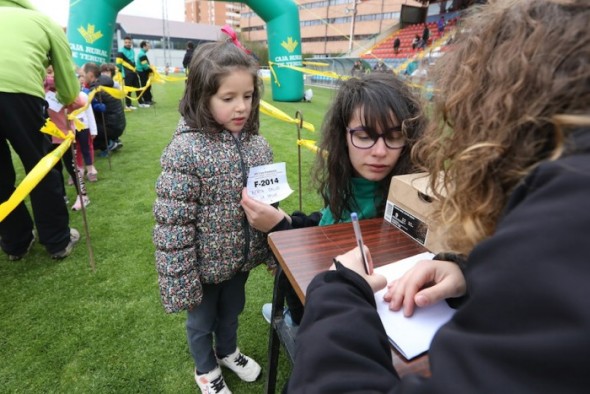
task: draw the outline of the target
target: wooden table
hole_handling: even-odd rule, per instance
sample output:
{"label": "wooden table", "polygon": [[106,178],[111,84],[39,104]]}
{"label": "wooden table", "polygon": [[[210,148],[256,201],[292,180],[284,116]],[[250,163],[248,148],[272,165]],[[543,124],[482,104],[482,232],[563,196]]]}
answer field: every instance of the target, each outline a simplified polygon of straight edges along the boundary
{"label": "wooden table", "polygon": [[[300,229],[271,233],[268,238],[270,246],[280,266],[288,278],[301,301],[305,304],[305,295],[307,287],[316,274],[328,269],[332,263],[332,258],[353,249],[356,245],[352,223],[344,223],[335,225]],[[387,264],[426,251],[426,249],[383,219],[360,220],[360,224],[364,242],[370,249],[375,267]],[[269,338],[269,365],[267,373],[266,392],[274,394],[275,390],[279,347],[281,342],[292,362],[293,358],[296,330],[287,327],[282,318],[282,312],[284,304],[284,295],[275,280],[273,299],[273,317]],[[427,377],[430,373],[427,355],[408,361],[392,347],[393,364],[400,376],[410,373],[419,373]]]}

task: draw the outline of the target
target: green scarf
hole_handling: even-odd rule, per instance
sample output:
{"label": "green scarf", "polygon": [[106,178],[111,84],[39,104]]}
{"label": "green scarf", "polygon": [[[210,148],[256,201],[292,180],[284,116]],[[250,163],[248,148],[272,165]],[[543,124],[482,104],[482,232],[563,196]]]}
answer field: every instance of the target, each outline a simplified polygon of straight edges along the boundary
{"label": "green scarf", "polygon": [[[376,194],[379,186],[378,182],[370,181],[363,178],[351,178],[353,201],[352,205],[356,209],[359,219],[366,219],[375,218],[377,215],[377,207],[379,207],[382,201],[382,196]],[[342,213],[340,220],[336,222],[329,207],[326,207],[321,210],[322,216],[319,226],[350,222],[350,212],[346,210]]]}

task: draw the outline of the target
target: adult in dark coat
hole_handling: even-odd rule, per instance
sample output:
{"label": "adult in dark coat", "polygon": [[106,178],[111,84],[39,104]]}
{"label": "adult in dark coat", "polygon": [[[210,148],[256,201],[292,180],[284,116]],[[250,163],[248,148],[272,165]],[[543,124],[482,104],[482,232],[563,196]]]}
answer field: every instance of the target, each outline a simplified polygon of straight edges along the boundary
{"label": "adult in dark coat", "polygon": [[[103,91],[98,91],[92,102],[92,107],[95,117],[97,125],[97,135],[94,139],[94,149],[101,150],[115,150],[122,146],[119,140],[125,129],[126,125],[126,120],[123,106],[120,100]],[[83,66],[83,70],[85,74],[85,81],[90,91],[102,86],[113,88],[115,83],[109,76],[101,74],[98,66],[94,63],[88,63]],[[107,141],[105,143],[105,133]]]}
{"label": "adult in dark coat", "polygon": [[430,30],[428,26],[429,25],[425,23],[422,35],[422,39],[423,47],[427,46],[429,44],[430,34]]}
{"label": "adult in dark coat", "polygon": [[393,49],[396,54],[399,52],[400,44],[401,46],[401,41],[399,37],[396,37],[393,43]]}
{"label": "adult in dark coat", "polygon": [[[590,101],[589,77],[590,37],[587,33],[590,5],[586,0],[559,2],[548,0],[522,1],[498,0],[483,8],[465,23],[470,36],[458,38],[455,48],[436,64],[437,71],[451,70],[436,81],[441,94],[430,129],[414,148],[415,159],[430,172],[432,190],[445,190],[437,212],[446,231],[449,250],[466,257],[465,264],[433,260],[422,262],[388,289],[386,299],[392,309],[411,315],[414,309],[446,298],[460,304],[455,316],[436,333],[429,352],[431,377],[400,376],[393,370],[387,337],[375,309],[374,291],[385,286],[383,276],[365,276],[358,248],[339,257],[336,270],[319,274],[307,288],[304,318],[298,332],[295,364],[287,391],[294,393],[361,392],[398,393],[586,393],[589,387],[590,321],[590,265],[586,246],[590,224]],[[515,57],[514,48],[523,48]]]}
{"label": "adult in dark coat", "polygon": [[[94,140],[94,149],[106,150],[104,134],[107,134],[107,140],[115,142],[118,148],[121,144],[119,139],[123,133],[126,127],[126,119],[123,106],[120,100],[112,96],[105,92],[99,92],[95,98],[104,104],[104,115],[105,123],[102,122],[102,115],[95,110],[95,114],[97,125],[97,136]],[[114,85],[112,78],[101,74],[92,88],[103,86],[112,88]]]}
{"label": "adult in dark coat", "polygon": [[184,56],[183,61],[182,63],[185,70],[185,73],[188,74],[188,67],[192,58],[194,51],[194,44],[192,41],[188,41],[186,47],[187,47],[186,52]]}

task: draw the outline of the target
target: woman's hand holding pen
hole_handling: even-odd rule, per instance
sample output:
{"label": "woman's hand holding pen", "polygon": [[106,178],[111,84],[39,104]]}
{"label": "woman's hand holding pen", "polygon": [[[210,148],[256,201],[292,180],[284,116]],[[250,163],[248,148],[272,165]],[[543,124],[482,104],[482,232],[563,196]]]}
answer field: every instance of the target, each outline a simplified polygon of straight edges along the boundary
{"label": "woman's hand holding pen", "polygon": [[240,203],[243,208],[250,225],[260,231],[267,233],[280,222],[285,216],[290,222],[292,218],[279,208],[278,209],[268,204],[256,200],[249,197],[247,193],[247,188],[244,188],[242,192],[242,199]]}
{"label": "woman's hand holding pen", "polygon": [[[359,246],[342,255],[337,256],[334,258],[344,266],[354,271],[366,280],[374,293],[382,289],[386,286],[387,282],[384,276],[374,273],[370,275],[366,273],[362,255]],[[368,247],[364,246],[365,253],[372,267],[372,259]],[[329,268],[334,271],[336,268],[334,264]]]}
{"label": "woman's hand holding pen", "polygon": [[466,283],[462,272],[456,263],[447,261],[429,260],[424,260],[417,263],[416,266],[407,272],[400,278],[390,283],[384,296],[384,300],[388,302],[391,310],[397,311],[403,308],[404,315],[408,317],[412,315],[416,306],[423,307],[430,305],[444,299],[458,297],[464,295],[466,291]]}

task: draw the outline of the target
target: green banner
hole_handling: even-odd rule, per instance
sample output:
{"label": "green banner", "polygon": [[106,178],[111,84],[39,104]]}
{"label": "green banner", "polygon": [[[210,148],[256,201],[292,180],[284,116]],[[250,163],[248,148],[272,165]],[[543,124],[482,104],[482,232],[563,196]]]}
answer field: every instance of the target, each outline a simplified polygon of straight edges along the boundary
{"label": "green banner", "polygon": [[299,13],[297,6],[293,0],[242,0],[246,4],[267,23],[267,39],[269,47],[269,61],[275,63],[274,70],[278,81],[278,85],[271,75],[273,100],[286,102],[293,101],[302,101],[304,93],[303,73],[286,68],[276,67],[276,65],[285,65],[302,67],[302,58]]}
{"label": "green banner", "polygon": [[116,22],[116,18],[119,11],[133,1],[131,0],[70,0],[70,9],[67,30],[67,37],[69,41],[74,61],[76,65],[81,66],[88,62],[93,62],[98,64],[110,62],[111,51]]}
{"label": "green banner", "polygon": [[[272,96],[274,101],[301,101],[304,94],[303,74],[288,68],[277,67],[277,65],[302,66],[301,36],[300,31],[299,12],[297,6],[293,0],[241,0],[246,4],[267,23],[267,37],[269,45],[269,59],[274,65],[276,82],[273,75],[272,90]],[[70,0],[70,10],[67,31],[67,35],[75,62],[79,67],[88,62],[103,63],[110,61],[113,35],[115,29],[117,13],[133,0]]]}

